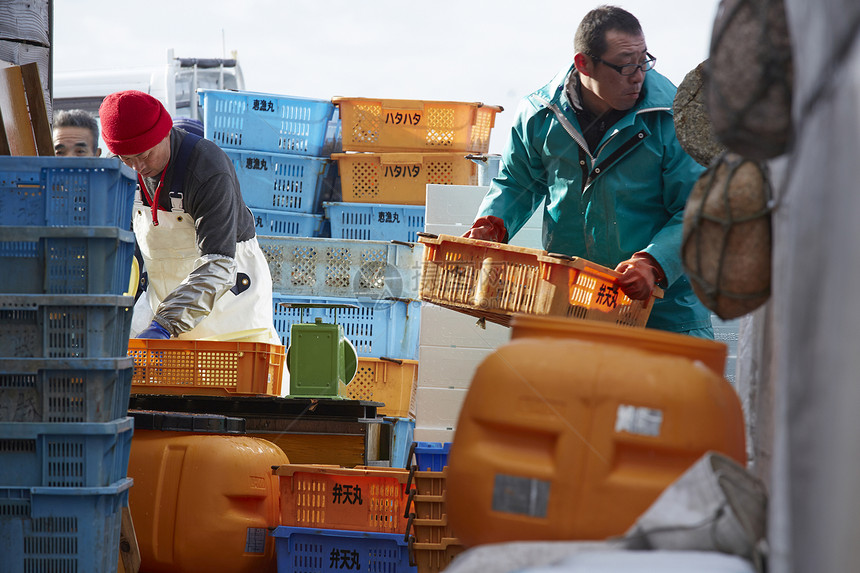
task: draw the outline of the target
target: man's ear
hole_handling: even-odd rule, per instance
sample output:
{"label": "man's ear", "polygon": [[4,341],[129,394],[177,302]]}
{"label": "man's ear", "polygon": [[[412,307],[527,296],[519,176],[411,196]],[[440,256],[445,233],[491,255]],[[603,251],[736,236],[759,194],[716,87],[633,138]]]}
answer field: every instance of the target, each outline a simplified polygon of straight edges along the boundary
{"label": "man's ear", "polygon": [[581,75],[586,76],[591,76],[591,72],[593,65],[592,59],[582,53],[577,53],[574,57],[574,64],[577,70]]}
{"label": "man's ear", "polygon": [[102,153],[102,149],[97,147],[95,150],[94,155],[96,157],[101,157]]}

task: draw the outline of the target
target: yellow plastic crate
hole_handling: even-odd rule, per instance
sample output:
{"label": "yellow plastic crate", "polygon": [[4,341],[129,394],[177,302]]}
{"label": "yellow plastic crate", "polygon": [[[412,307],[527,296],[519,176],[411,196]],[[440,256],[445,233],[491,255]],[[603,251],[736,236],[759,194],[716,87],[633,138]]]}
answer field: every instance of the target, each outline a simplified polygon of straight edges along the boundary
{"label": "yellow plastic crate", "polygon": [[477,185],[477,165],[460,153],[447,153],[353,153],[333,154],[331,158],[337,160],[341,180],[342,200],[346,202],[417,205],[426,205],[426,184],[459,185]]}
{"label": "yellow plastic crate", "polygon": [[416,408],[415,404],[418,378],[418,361],[382,358],[359,357],[356,375],[343,391],[343,396],[350,399],[380,402],[385,405],[377,409],[378,415],[405,418],[415,418]]}
{"label": "yellow plastic crate", "polygon": [[611,322],[623,325],[645,327],[656,297],[662,297],[662,290],[657,289],[648,301],[631,300],[617,286],[618,272],[581,258],[549,255],[545,251],[447,235],[420,234],[418,239],[425,247],[420,288],[420,299],[507,326],[514,314],[561,316]]}
{"label": "yellow plastic crate", "polygon": [[503,111],[502,107],[473,102],[430,101],[336,97],[331,100],[338,106],[342,123],[342,145],[344,151],[450,151],[486,153],[489,147],[490,132],[494,124],[496,113]]}
{"label": "yellow plastic crate", "polygon": [[271,395],[280,396],[285,355],[285,346],[275,344],[252,342],[190,340],[167,339],[129,339],[128,353],[134,360],[131,393],[151,394],[242,395]]}

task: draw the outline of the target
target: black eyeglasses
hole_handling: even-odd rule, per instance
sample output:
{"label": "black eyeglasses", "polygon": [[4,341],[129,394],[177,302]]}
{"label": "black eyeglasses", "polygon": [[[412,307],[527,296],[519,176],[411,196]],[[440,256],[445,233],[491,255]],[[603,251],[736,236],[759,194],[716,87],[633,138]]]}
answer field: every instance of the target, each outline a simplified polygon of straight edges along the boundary
{"label": "black eyeglasses", "polygon": [[656,58],[647,52],[645,54],[647,59],[639,64],[614,65],[596,56],[591,56],[594,61],[600,62],[623,76],[630,76],[634,74],[639,70],[643,70],[643,73],[653,69],[656,63]]}

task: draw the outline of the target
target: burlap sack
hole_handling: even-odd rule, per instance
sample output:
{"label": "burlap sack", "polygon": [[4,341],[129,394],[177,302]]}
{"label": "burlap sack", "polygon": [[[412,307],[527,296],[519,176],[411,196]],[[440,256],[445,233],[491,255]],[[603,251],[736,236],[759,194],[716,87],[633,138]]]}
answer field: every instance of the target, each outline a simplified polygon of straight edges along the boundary
{"label": "burlap sack", "polygon": [[687,202],[683,222],[682,263],[695,293],[705,306],[725,320],[735,318],[751,312],[765,302],[770,295],[771,271],[771,230],[770,199],[772,195],[769,179],[762,165],[727,152],[717,158],[695,183]]}
{"label": "burlap sack", "polygon": [[706,100],[715,135],[728,149],[745,157],[758,160],[773,158],[786,152],[792,136],[791,109],[793,70],[790,35],[783,0],[721,0],[713,28],[705,82],[707,96]]}
{"label": "burlap sack", "polygon": [[705,70],[706,62],[702,62],[695,68],[688,73],[678,87],[673,104],[673,115],[677,138],[685,151],[698,163],[707,167],[715,158],[726,150],[725,146],[719,142],[713,132],[712,126],[705,101]]}
{"label": "burlap sack", "polygon": [[649,508],[623,536],[624,544],[629,549],[647,549],[681,551],[717,551],[744,557],[760,567],[763,560],[766,534],[767,496],[764,484],[736,462],[718,452],[709,452],[702,457],[679,478],[667,487]]}

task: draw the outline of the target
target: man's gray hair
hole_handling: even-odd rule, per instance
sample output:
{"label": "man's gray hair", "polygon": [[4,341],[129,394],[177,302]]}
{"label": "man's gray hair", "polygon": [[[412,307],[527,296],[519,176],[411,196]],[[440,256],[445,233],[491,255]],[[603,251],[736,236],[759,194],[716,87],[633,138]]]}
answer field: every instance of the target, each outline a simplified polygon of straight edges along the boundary
{"label": "man's gray hair", "polygon": [[79,109],[73,109],[69,110],[60,110],[55,113],[53,127],[77,127],[89,129],[93,136],[93,146],[97,149],[99,142],[99,127],[95,116],[85,110]]}

